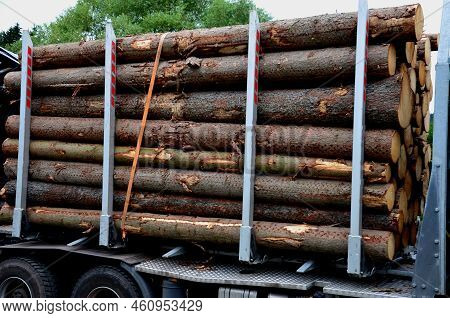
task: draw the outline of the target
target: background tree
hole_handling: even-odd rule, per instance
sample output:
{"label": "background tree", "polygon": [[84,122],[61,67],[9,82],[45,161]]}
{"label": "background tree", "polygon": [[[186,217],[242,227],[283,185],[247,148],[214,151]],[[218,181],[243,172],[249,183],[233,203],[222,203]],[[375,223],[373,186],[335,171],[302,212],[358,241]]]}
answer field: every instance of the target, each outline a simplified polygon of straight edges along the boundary
{"label": "background tree", "polygon": [[[152,32],[163,32],[206,27],[213,27],[248,23],[248,12],[256,7],[252,0],[135,0],[131,1],[117,0],[79,0],[75,6],[67,10],[53,22],[33,27],[31,34],[35,45],[39,45],[97,39],[104,38],[104,23],[105,19],[111,19],[117,36],[121,36]],[[20,29],[16,24],[19,36],[12,41],[1,45],[12,51],[16,52],[20,51]],[[270,15],[262,9],[258,9],[260,21],[267,21],[271,19]]]}

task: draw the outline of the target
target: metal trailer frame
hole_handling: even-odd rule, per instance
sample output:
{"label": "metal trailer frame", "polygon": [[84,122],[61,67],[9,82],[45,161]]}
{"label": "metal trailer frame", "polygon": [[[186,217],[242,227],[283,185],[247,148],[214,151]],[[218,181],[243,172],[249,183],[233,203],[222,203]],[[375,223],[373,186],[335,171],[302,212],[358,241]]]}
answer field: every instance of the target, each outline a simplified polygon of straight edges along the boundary
{"label": "metal trailer frame", "polygon": [[447,235],[446,231],[447,221],[448,182],[447,178],[450,165],[448,161],[448,128],[449,86],[450,74],[449,70],[450,54],[450,0],[443,1],[440,37],[436,70],[435,106],[433,126],[432,170],[423,219],[420,229],[417,247],[417,252],[413,282],[413,296],[418,297],[432,297],[436,295],[445,295],[446,291],[447,262],[446,245]]}
{"label": "metal trailer frame", "polygon": [[106,21],[105,52],[105,62],[104,75],[105,79],[104,98],[104,129],[103,152],[103,167],[102,190],[102,207],[100,219],[99,244],[101,246],[109,247],[116,239],[115,230],[111,216],[113,212],[113,192],[114,188],[113,183],[114,172],[115,122],[115,115],[116,81],[117,76],[116,61],[116,37],[112,25],[111,20]]}
{"label": "metal trailer frame", "polygon": [[[450,18],[450,0],[444,0],[436,77],[435,110],[432,172],[423,221],[420,227],[416,260],[413,273],[407,269],[402,275],[413,276],[412,286],[406,280],[388,280],[383,286],[394,286],[412,287],[413,292],[402,292],[399,296],[429,297],[446,294],[446,234],[448,151],[449,62]],[[221,264],[210,273],[196,271],[186,272],[185,264],[180,267],[172,257],[156,258],[142,262],[135,267],[136,271],[193,281],[222,283],[242,286],[279,287],[286,283],[286,288],[306,290],[312,286],[323,287],[333,294],[348,296],[365,297],[390,296],[363,280],[355,281],[339,279],[318,274],[299,274],[294,272],[270,271],[265,275],[254,274],[250,280],[239,276],[244,265],[237,268],[233,265]],[[359,0],[357,50],[355,78],[355,102],[353,152],[351,229],[348,241],[349,246],[347,272],[358,277],[370,274],[364,262],[364,252],[361,237],[361,194],[363,182],[362,168],[363,158],[365,89],[366,79],[367,35],[368,19],[367,0]],[[250,17],[245,149],[242,224],[240,233],[239,260],[250,264],[264,261],[257,254],[252,228],[253,222],[253,212],[256,108],[258,100],[259,26],[256,12],[251,12]],[[105,112],[103,196],[99,245],[112,247],[114,231],[111,220],[113,187],[112,178],[114,163],[115,82],[116,78],[115,57],[115,36],[110,20],[106,25],[105,68]],[[31,92],[32,74],[32,54],[33,46],[28,31],[23,32],[18,166],[16,204],[13,217],[12,236],[16,238],[22,237],[22,225],[25,217],[29,154]],[[177,250],[174,255],[184,254]]]}

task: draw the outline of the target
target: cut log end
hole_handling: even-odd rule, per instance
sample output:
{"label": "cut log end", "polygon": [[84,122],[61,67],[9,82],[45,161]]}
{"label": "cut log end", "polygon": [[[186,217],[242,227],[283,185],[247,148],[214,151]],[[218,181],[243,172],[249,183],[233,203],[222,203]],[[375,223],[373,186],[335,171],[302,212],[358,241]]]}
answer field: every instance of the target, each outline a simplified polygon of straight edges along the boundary
{"label": "cut log end", "polygon": [[416,73],[415,69],[411,68],[410,67],[408,74],[409,72],[410,84],[411,89],[415,94],[417,90],[417,80]]}
{"label": "cut log end", "polygon": [[407,63],[411,64],[412,58],[413,58],[414,50],[415,43],[413,42],[406,42],[405,45],[405,56]]}
{"label": "cut log end", "polygon": [[418,41],[422,38],[424,26],[424,19],[423,10],[420,4],[417,4],[415,18],[415,28],[416,40]]}
{"label": "cut log end", "polygon": [[407,169],[407,154],[406,149],[404,145],[401,145],[400,148],[400,155],[398,161],[398,176],[400,180],[403,180],[405,177]]}
{"label": "cut log end", "polygon": [[400,135],[398,132],[394,132],[391,143],[391,158],[393,163],[397,163],[399,159],[400,155],[401,141]]}
{"label": "cut log end", "polygon": [[387,208],[390,212],[394,207],[396,198],[396,187],[394,183],[390,184],[387,190],[385,195]]}
{"label": "cut log end", "polygon": [[396,65],[397,55],[395,45],[391,44],[389,44],[388,51],[388,71],[390,76],[393,76],[395,73],[396,69]]}
{"label": "cut log end", "polygon": [[411,89],[411,84],[408,72],[402,72],[403,75],[402,78],[400,97],[398,112],[398,117],[399,123],[402,128],[406,128],[410,123],[413,110],[413,103],[414,95]]}
{"label": "cut log end", "polygon": [[396,246],[394,234],[392,233],[390,233],[387,244],[387,257],[389,260],[393,260],[396,250]]}

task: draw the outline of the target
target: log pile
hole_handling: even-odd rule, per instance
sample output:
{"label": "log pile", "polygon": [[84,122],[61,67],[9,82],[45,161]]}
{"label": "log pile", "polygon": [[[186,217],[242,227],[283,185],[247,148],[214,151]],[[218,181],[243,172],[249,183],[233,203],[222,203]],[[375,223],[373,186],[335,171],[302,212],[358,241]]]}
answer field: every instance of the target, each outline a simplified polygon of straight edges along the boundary
{"label": "log pile", "polygon": [[[256,131],[255,234],[258,246],[267,249],[284,249],[330,256],[345,256],[350,214],[356,13],[345,13],[290,20],[262,23],[261,41],[264,52],[260,65],[260,93]],[[245,126],[247,26],[230,27],[169,33],[165,40],[156,83],[134,185],[126,228],[131,235],[200,242],[209,245],[234,245],[238,244],[241,213],[243,157]],[[364,243],[368,256],[375,261],[391,260],[402,243],[410,244],[428,185],[431,148],[427,141],[432,84],[429,72],[429,59],[434,43],[431,37],[423,36],[423,13],[419,4],[400,7],[370,10],[370,20],[366,119],[363,208]],[[102,40],[37,47],[34,52],[33,90],[27,215],[30,223],[76,230],[97,229],[101,198],[103,139],[103,72],[104,46]],[[114,196],[115,224],[120,227],[120,219],[145,100],[145,95],[160,34],[146,34],[118,39],[118,89],[116,113]],[[15,195],[19,125],[19,115],[11,115],[4,124],[8,138],[2,145],[5,172],[9,180],[0,192],[7,204],[0,210],[0,222],[10,222]],[[20,72],[12,72],[5,77],[5,85],[11,94],[18,94],[20,87]]]}

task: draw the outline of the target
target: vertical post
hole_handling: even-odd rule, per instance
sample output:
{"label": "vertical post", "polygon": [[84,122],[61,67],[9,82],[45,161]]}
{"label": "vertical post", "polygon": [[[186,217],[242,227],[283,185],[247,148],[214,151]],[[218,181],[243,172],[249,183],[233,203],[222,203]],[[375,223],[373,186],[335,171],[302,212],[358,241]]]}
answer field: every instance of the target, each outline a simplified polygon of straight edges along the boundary
{"label": "vertical post", "polygon": [[248,65],[247,76],[246,124],[245,131],[245,155],[244,160],[243,191],[242,224],[240,230],[239,260],[246,262],[250,262],[254,261],[254,253],[253,228],[254,193],[256,138],[255,129],[257,113],[258,93],[259,60],[260,44],[260,33],[258,16],[256,11],[251,11],[249,19]]}
{"label": "vertical post", "polygon": [[437,295],[446,295],[447,283],[447,252],[446,248],[447,242],[447,201],[449,196],[448,189],[448,172],[450,168],[448,158],[449,151],[448,138],[450,73],[449,67],[450,61],[450,0],[443,0],[440,36],[436,68],[435,88],[435,105],[433,122],[432,167],[424,214],[420,226],[417,247],[417,253],[412,284],[414,297],[433,297]]}
{"label": "vertical post", "polygon": [[29,160],[30,126],[32,83],[32,70],[33,44],[28,31],[24,30],[22,36],[21,78],[20,111],[19,142],[16,188],[16,195],[15,206],[13,214],[13,221],[12,236],[18,238],[21,236],[22,228],[22,220],[26,205],[28,176]]}
{"label": "vertical post", "polygon": [[355,78],[354,112],[353,133],[352,166],[351,212],[350,232],[348,239],[348,255],[347,272],[354,275],[361,276],[362,272],[362,263],[363,251],[361,231],[362,225],[362,198],[364,182],[363,175],[364,149],[365,119],[366,88],[367,76],[368,34],[369,21],[368,18],[368,5],[367,0],[359,0],[357,30],[357,36]]}
{"label": "vertical post", "polygon": [[117,74],[116,67],[116,39],[111,21],[109,19],[106,23],[105,50],[105,80],[104,103],[104,132],[103,169],[102,192],[102,208],[100,222],[100,231],[99,244],[102,246],[110,246],[110,236],[112,223],[111,216],[113,212],[113,187],[114,165],[114,157],[115,117],[115,108],[116,78]]}

